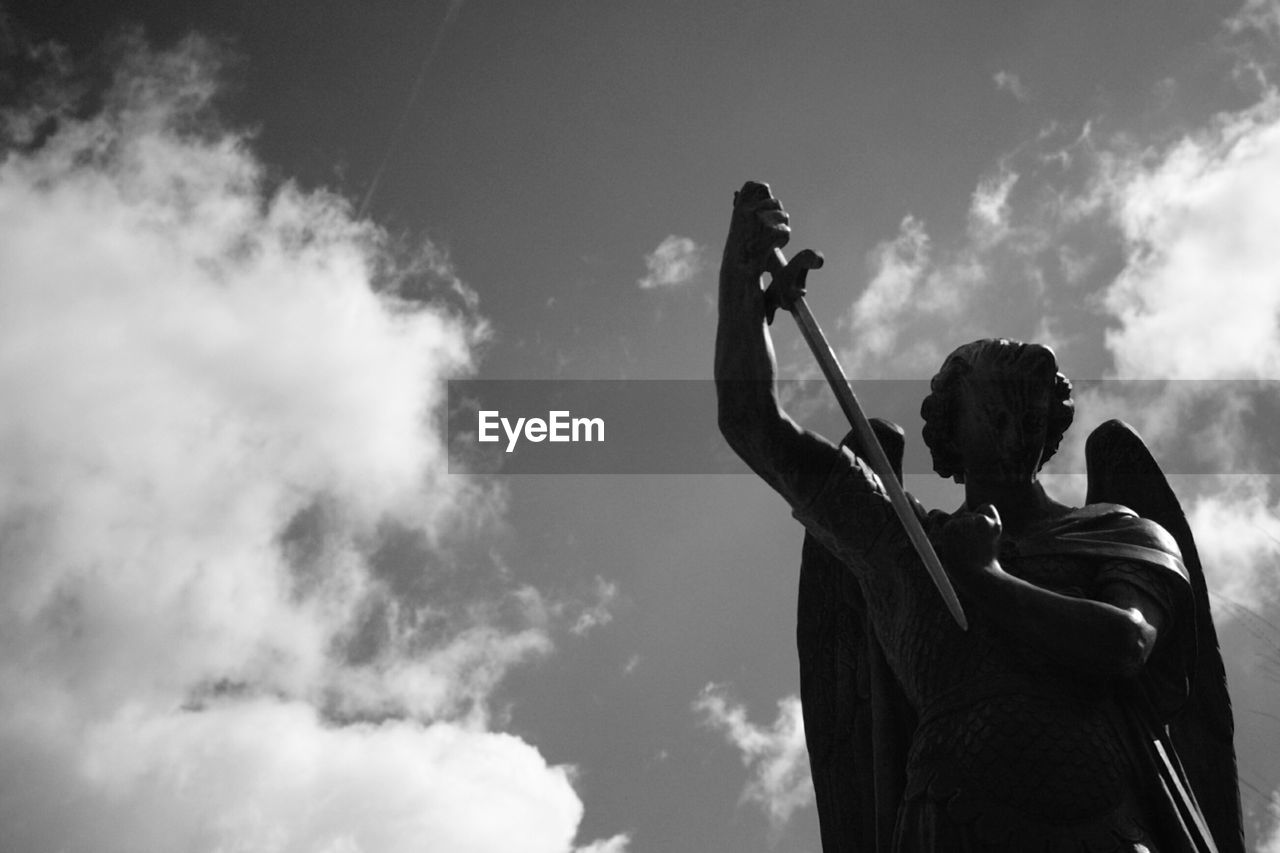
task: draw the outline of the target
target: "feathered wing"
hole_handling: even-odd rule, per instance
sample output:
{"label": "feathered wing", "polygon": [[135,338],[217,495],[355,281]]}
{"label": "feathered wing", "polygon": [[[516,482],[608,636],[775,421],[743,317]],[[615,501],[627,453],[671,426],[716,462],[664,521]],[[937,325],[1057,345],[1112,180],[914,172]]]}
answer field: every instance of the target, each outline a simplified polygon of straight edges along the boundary
{"label": "feathered wing", "polygon": [[1188,701],[1168,722],[1169,735],[1220,852],[1244,850],[1236,761],[1233,741],[1234,725],[1223,663],[1209,607],[1207,587],[1195,542],[1180,503],[1151,453],[1136,432],[1122,421],[1111,420],[1098,427],[1087,440],[1088,503],[1118,503],[1163,527],[1178,542],[1192,590],[1196,639],[1194,657],[1188,667],[1191,683]]}
{"label": "feathered wing", "polygon": [[[801,564],[797,630],[802,703],[807,745],[817,802],[824,853],[850,853],[889,849],[905,781],[906,757],[915,723],[914,715],[886,663],[867,616],[864,597],[852,570],[806,533]],[[901,428],[875,418],[872,424],[900,480],[904,441]]]}

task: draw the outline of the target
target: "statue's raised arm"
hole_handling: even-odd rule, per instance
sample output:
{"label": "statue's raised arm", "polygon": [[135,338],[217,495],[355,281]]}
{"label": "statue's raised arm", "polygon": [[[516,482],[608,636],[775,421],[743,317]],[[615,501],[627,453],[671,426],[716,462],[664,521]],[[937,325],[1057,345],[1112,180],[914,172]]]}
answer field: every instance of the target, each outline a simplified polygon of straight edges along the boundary
{"label": "statue's raised arm", "polygon": [[789,217],[765,183],[747,182],[735,197],[730,227],[723,254],[719,279],[719,312],[715,356],[715,375],[720,430],[732,448],[758,474],[794,506],[814,492],[830,468],[837,451],[827,440],[800,427],[780,408],[776,392],[776,360],[765,320],[765,299],[762,281],[772,251],[786,244],[790,236]]}
{"label": "statue's raised arm", "polygon": [[[776,390],[776,362],[766,320],[766,297],[762,279],[773,253],[790,239],[789,217],[766,184],[748,181],[736,195],[720,271],[718,323],[715,356],[719,427],[731,447],[763,479],[787,500],[794,512],[834,550],[840,552],[848,564],[866,570],[912,560],[908,555],[897,555],[898,546],[906,540],[881,480],[848,449],[838,449],[824,438],[798,425],[780,406]],[[837,473],[846,480],[858,480],[858,486],[846,493],[856,496],[857,508],[846,506],[855,515],[839,526],[838,536],[816,517],[806,520],[817,499]],[[896,572],[883,572],[870,582],[885,587],[882,598],[897,598],[901,581]],[[887,549],[878,559],[870,550]],[[888,529],[895,534],[889,537],[880,535]],[[846,438],[846,444],[856,447],[856,442]]]}

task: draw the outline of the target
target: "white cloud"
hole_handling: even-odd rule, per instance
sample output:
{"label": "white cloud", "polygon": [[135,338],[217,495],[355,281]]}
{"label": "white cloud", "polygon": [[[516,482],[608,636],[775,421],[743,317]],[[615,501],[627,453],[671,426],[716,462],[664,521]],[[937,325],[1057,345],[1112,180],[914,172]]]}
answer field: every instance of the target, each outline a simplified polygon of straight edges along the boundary
{"label": "white cloud", "polygon": [[622,833],[606,839],[602,839],[582,847],[575,848],[574,853],[627,853],[631,839],[628,834]]}
{"label": "white cloud", "polygon": [[1280,853],[1280,790],[1271,793],[1271,800],[1269,804],[1269,816],[1272,822],[1271,833],[1265,838],[1259,839],[1255,847],[1255,853]]}
{"label": "white cloud", "polygon": [[[327,726],[308,703],[260,700],[232,702],[196,713],[150,710],[127,706],[86,726],[71,739],[60,729],[47,742],[27,742],[22,748],[57,757],[42,762],[40,783],[6,787],[13,812],[5,822],[14,850],[183,851],[340,851],[509,850],[512,838],[521,838],[521,850],[567,852],[582,808],[564,769],[549,767],[534,748],[514,737],[475,730],[445,722],[388,721],[380,725]],[[49,810],[49,801],[66,804]]]}
{"label": "white cloud", "polygon": [[701,271],[704,265],[703,258],[704,250],[689,238],[669,234],[644,260],[649,273],[637,282],[640,288],[645,289],[680,286],[692,282]]}
{"label": "white cloud", "polygon": [[1275,567],[1280,559],[1280,502],[1269,499],[1266,477],[1235,477],[1211,492],[1197,496],[1187,508],[1188,520],[1195,534],[1210,590],[1235,603],[1260,611],[1276,599],[1278,582]]}
{"label": "white cloud", "polygon": [[1004,70],[995,72],[992,79],[998,90],[1007,92],[1020,102],[1027,102],[1032,98],[1029,90],[1017,74]]}
{"label": "white cloud", "polygon": [[1276,270],[1280,268],[1280,243],[1274,239],[1280,224],[1280,199],[1271,190],[1280,179],[1280,99],[1272,95],[1252,109],[1220,118],[1205,132],[1187,137],[1157,158],[1148,156],[1120,162],[1107,177],[1113,192],[1115,214],[1127,246],[1126,267],[1106,293],[1105,303],[1120,325],[1106,336],[1119,375],[1126,377],[1189,378],[1280,378],[1280,288],[1276,284]]}
{"label": "white cloud", "polygon": [[583,607],[570,628],[571,632],[582,637],[591,630],[597,627],[609,624],[613,618],[613,614],[610,608],[616,601],[618,594],[618,584],[597,576],[595,580],[594,602]]}
{"label": "white cloud", "polygon": [[[1130,145],[1104,157],[1097,184],[1088,191],[1108,201],[1124,248],[1124,268],[1103,291],[1101,304],[1115,322],[1105,337],[1116,375],[1127,378],[1202,379],[1280,379],[1280,291],[1275,274],[1280,267],[1280,203],[1272,190],[1280,178],[1280,97],[1271,92],[1251,108],[1218,116],[1206,127],[1161,150],[1134,151]],[[1280,504],[1267,477],[1232,476],[1183,479],[1182,486],[1195,494],[1183,499],[1202,554],[1210,589],[1236,602],[1263,609],[1277,600],[1273,567],[1280,552]],[[1174,383],[1129,414],[1155,450],[1189,440],[1202,461],[1221,463],[1223,471],[1272,470],[1247,395],[1235,393],[1229,384]],[[1208,423],[1191,415],[1208,401],[1215,410]]]}
{"label": "white cloud", "polygon": [[800,699],[795,695],[778,701],[778,716],[768,728],[748,721],[745,707],[732,699],[721,685],[708,684],[694,703],[693,708],[701,714],[705,724],[721,733],[740,751],[744,765],[748,767],[750,776],[742,795],[743,801],[755,802],[762,808],[774,832],[779,831],[796,810],[810,805],[815,797],[809,770]]}
{"label": "white cloud", "polygon": [[898,234],[894,239],[880,243],[873,252],[870,261],[874,274],[866,289],[852,307],[850,330],[855,346],[848,368],[850,375],[856,376],[864,374],[864,363],[889,356],[896,346],[904,317],[918,307],[917,293],[924,282],[930,263],[930,241],[922,222],[910,215],[901,221]]}
{"label": "white cloud", "polygon": [[938,369],[947,351],[943,346],[994,334],[1011,334],[1003,329],[991,329],[991,320],[1000,314],[988,310],[992,299],[1002,300],[1000,307],[1007,308],[1011,291],[1023,290],[1025,283],[1003,268],[1009,265],[1012,233],[1005,220],[1004,201],[1017,176],[1004,173],[992,183],[986,181],[975,191],[967,240],[957,246],[936,248],[922,221],[910,215],[902,219],[897,236],[878,245],[868,256],[873,278],[852,307],[845,324],[852,344],[839,354],[849,376],[871,378],[929,377]]}
{"label": "white cloud", "polygon": [[982,179],[972,195],[969,215],[971,232],[979,240],[985,242],[993,242],[1007,236],[1009,227],[1009,196],[1018,179],[1018,175],[1004,167],[998,172]]}
{"label": "white cloud", "polygon": [[1226,25],[1228,30],[1237,34],[1246,30],[1257,30],[1273,41],[1280,41],[1280,4],[1273,0],[1245,0],[1234,15],[1227,19]]}
{"label": "white cloud", "polygon": [[[216,52],[197,38],[161,54],[133,41],[100,113],[82,120],[63,116],[56,133],[33,150],[9,150],[0,168],[0,481],[0,818],[15,850],[391,851],[413,849],[508,850],[514,836],[523,850],[568,851],[583,810],[565,768],[549,767],[531,744],[486,729],[488,694],[511,667],[551,650],[549,609],[532,589],[508,589],[497,602],[432,600],[397,593],[370,559],[383,524],[415,529],[427,548],[497,520],[502,495],[448,476],[439,421],[445,377],[467,373],[485,329],[474,300],[436,246],[397,260],[379,228],[352,218],[344,199],[286,184],[271,188],[242,135],[218,129],[205,107],[216,92]],[[299,521],[318,506],[321,520],[299,533]]]}

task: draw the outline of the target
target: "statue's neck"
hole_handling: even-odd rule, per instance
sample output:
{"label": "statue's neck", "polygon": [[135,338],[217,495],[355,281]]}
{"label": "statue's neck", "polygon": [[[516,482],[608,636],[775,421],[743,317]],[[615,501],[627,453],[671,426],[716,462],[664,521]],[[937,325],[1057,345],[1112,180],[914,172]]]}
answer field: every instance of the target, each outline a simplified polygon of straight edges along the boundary
{"label": "statue's neck", "polygon": [[1035,478],[1018,482],[998,482],[965,480],[965,510],[974,511],[987,503],[995,506],[1001,518],[1004,535],[1016,538],[1027,528],[1047,519],[1070,511],[1069,507],[1054,500],[1046,493],[1041,483]]}

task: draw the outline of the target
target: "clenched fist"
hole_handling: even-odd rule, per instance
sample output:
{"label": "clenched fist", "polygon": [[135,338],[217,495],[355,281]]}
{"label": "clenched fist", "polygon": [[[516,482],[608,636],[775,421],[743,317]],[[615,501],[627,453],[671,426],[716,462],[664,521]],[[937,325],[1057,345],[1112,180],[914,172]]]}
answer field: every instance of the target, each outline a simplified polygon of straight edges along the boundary
{"label": "clenched fist", "polygon": [[998,511],[988,503],[974,512],[959,513],[944,524],[937,545],[938,554],[948,569],[959,576],[960,583],[965,573],[989,568],[997,561],[1002,524]]}
{"label": "clenched fist", "polygon": [[769,257],[773,250],[786,245],[790,238],[789,216],[766,184],[748,180],[734,196],[734,207],[725,248],[724,262],[739,267],[755,276],[761,275],[765,271]]}

